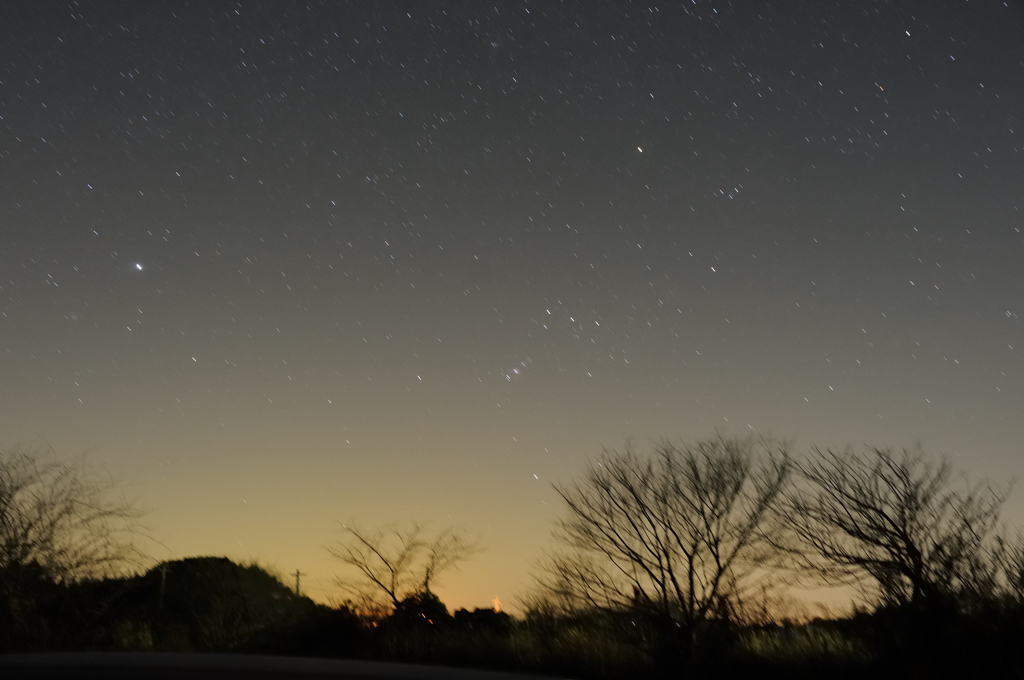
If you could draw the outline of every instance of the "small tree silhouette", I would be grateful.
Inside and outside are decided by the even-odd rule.
[[[458,528],[448,527],[432,537],[419,525],[414,523],[407,529],[393,524],[370,531],[345,524],[346,538],[336,546],[328,549],[332,555],[355,570],[355,577],[337,579],[339,586],[354,596],[357,602],[369,602],[369,608],[383,596],[393,609],[398,609],[402,602],[411,596],[432,595],[430,588],[441,574],[456,567],[459,563],[480,551],[476,542],[466,537]]]

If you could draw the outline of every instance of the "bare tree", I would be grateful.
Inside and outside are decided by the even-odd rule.
[[[581,479],[555,488],[566,503],[567,514],[559,521],[554,536],[562,548],[544,564],[539,580],[541,591],[567,609],[615,612],[644,610],[663,620],[689,627],[711,618],[731,618],[735,603],[745,598],[745,591],[758,583],[775,552],[772,536],[775,531],[773,509],[789,479],[791,467],[787,446],[761,440],[718,437],[688,445],[661,444],[651,456],[641,456],[628,447],[622,452],[607,451],[589,466]]]
[[[59,461],[51,450],[25,451],[19,447],[0,451],[0,572],[9,574],[14,568],[35,566],[42,569],[46,576],[58,581],[71,581],[113,573],[131,564],[138,564],[141,554],[137,544],[139,511],[116,492],[116,485],[111,479],[101,476],[82,462],[70,463]]]
[[[1009,488],[996,488],[984,482],[953,481],[953,466],[945,459],[933,465],[919,448],[897,452],[887,448],[870,448],[864,453],[815,449],[811,458],[799,465],[801,483],[794,486],[782,508],[793,542],[789,547],[801,566],[831,584],[866,584],[887,603],[916,603],[986,589],[984,556],[989,548]]]
[[[986,551],[975,556],[970,563],[972,580],[976,585],[974,589],[975,600],[983,606],[1000,605],[1018,607],[1024,604],[1024,535],[1019,528],[1012,533],[1007,533],[1004,527],[996,533]]]
[[[332,555],[356,571],[355,578],[338,578],[338,585],[373,609],[372,604],[382,595],[391,607],[395,607],[405,598],[413,594],[429,592],[431,584],[444,572],[450,570],[479,551],[479,546],[454,527],[448,527],[432,537],[419,525],[413,524],[408,528],[392,525],[370,530],[348,525],[343,526],[347,537],[336,546],[328,549]]]
[[[430,592],[430,584],[440,574],[454,567],[460,562],[475,554],[480,550],[478,544],[464,536],[460,531],[452,527],[447,527],[426,543],[422,571],[422,579],[420,591],[424,593]]]

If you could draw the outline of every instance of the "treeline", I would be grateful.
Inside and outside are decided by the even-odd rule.
[[[143,557],[136,541],[138,514],[114,494],[110,481],[50,456],[8,451],[0,455],[0,650],[137,649],[293,654],[464,665],[592,678],[716,675],[726,671],[797,677],[828,673],[842,677],[996,673],[1024,675],[1024,539],[1000,519],[1010,486],[970,480],[945,460],[932,460],[921,451],[871,448],[862,451],[817,449],[798,457],[783,442],[720,436],[691,443],[662,443],[649,452],[605,450],[576,478],[555,487],[565,504],[554,533],[555,547],[537,563],[535,584],[519,620],[490,609],[449,613],[430,586],[478,550],[478,544],[454,527],[432,534],[422,527],[344,528],[344,538],[330,550],[348,571],[338,579],[349,595],[344,603],[329,608],[297,595],[259,565],[237,565],[221,557],[165,562],[138,575],[123,575]],[[843,618],[796,620],[786,597],[791,588],[846,586],[856,606]]]
[[[270,571],[256,564],[240,565],[221,557],[199,557],[162,563],[141,575],[56,582],[36,565],[9,568],[4,573],[4,605],[0,612],[0,652],[111,651],[217,652],[308,656],[423,663],[596,677],[606,674],[601,662],[641,661],[637,652],[623,648],[609,652],[592,639],[573,633],[551,637],[550,624],[537,625],[491,609],[459,610],[451,614],[433,592],[405,596],[389,613],[376,616],[344,606],[328,607],[296,594]]]
[[[1019,531],[1006,526],[999,517],[1010,488],[958,475],[948,460],[931,461],[920,449],[813,450],[796,457],[783,442],[719,437],[688,444],[662,443],[647,456],[632,450],[603,452],[577,479],[556,487],[566,506],[554,532],[558,548],[541,564],[534,610],[548,610],[554,620],[578,620],[643,650],[656,668],[712,671],[731,665],[792,674],[824,664],[836,672],[887,674],[963,671],[1024,672],[1019,640],[1024,632],[1024,542]],[[796,627],[778,625],[785,591],[798,587],[848,587],[859,610],[851,618]]]

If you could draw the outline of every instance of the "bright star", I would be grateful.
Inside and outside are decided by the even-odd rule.
[[[136,263],[135,266],[136,269],[140,271],[143,270],[143,265],[139,263]]]

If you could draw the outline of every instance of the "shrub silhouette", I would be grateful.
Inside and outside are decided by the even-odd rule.
[[[51,631],[44,614],[58,594],[60,589],[52,580],[47,569],[35,561],[27,563],[11,564],[0,571],[0,651],[29,650],[45,649],[51,636]]]
[[[446,607],[436,594],[430,591],[424,591],[407,596],[397,604],[394,611],[388,618],[388,623],[404,626],[445,626],[453,620]]]
[[[504,635],[510,633],[514,624],[514,620],[509,614],[488,608],[476,608],[471,612],[466,609],[459,609],[454,613],[453,621],[457,628],[487,633]]]

